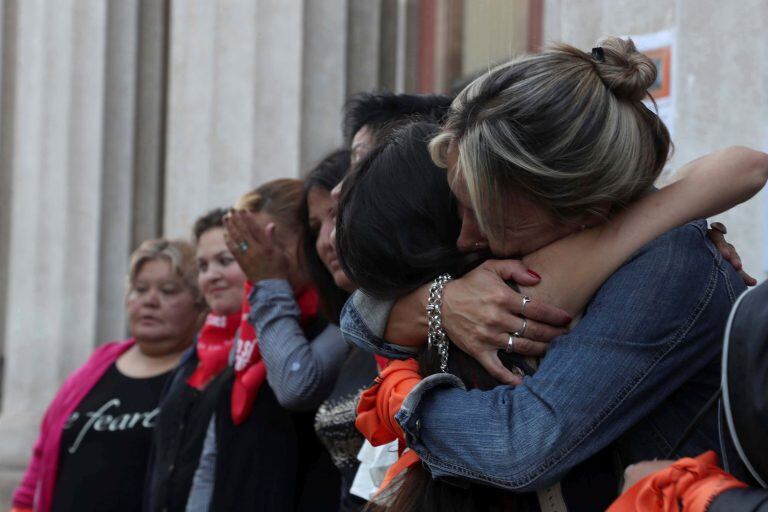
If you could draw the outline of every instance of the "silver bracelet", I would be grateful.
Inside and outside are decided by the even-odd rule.
[[[442,326],[442,318],[441,311],[443,291],[446,284],[454,278],[449,274],[442,274],[436,278],[429,289],[428,303],[426,309],[428,324],[428,349],[436,348],[440,357],[440,367],[442,372],[447,372],[448,358],[448,349],[449,341]]]

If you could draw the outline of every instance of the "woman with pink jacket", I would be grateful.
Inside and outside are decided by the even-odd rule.
[[[108,343],[98,348],[85,364],[68,377],[49,406],[41,424],[40,434],[24,477],[13,496],[13,511],[134,511],[140,508],[153,427],[159,398],[167,376],[193,341],[203,304],[197,287],[194,249],[186,242],[157,239],[146,241],[132,254],[126,302],[131,340]]]

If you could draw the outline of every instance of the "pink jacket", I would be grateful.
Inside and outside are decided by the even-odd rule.
[[[39,437],[33,449],[32,457],[24,476],[13,495],[13,506],[17,509],[33,509],[39,512],[47,512],[51,511],[54,488],[57,476],[61,439],[64,425],[80,403],[101,378],[114,361],[134,344],[134,339],[118,342],[112,342],[99,347],[91,356],[86,363],[68,377],[47,409],[41,424]]]

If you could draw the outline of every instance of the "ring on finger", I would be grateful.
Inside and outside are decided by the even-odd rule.
[[[515,332],[516,337],[524,337],[527,326],[527,322],[526,318],[522,318],[522,326],[520,330]]]
[[[525,309],[527,305],[532,299],[528,296],[524,295],[523,297],[522,295],[522,301],[521,316],[524,317],[525,315]],[[525,329],[525,327],[523,327],[523,332]]]
[[[519,336],[517,332],[509,333],[507,345],[505,351],[507,353],[513,353],[515,338]]]
[[[247,242],[243,241],[241,241],[238,245],[238,247],[241,252],[245,252],[248,250],[249,246]]]

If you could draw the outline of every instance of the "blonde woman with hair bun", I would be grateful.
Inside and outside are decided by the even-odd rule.
[[[442,329],[458,348],[476,359],[496,380],[515,385],[467,392],[459,380],[444,372],[428,377],[411,391],[396,417],[409,443],[435,478],[460,478],[520,493],[547,489],[575,468],[604,504],[615,490],[610,484],[589,480],[589,463],[599,456],[615,460],[618,469],[636,461],[719,450],[715,410],[709,406],[719,386],[720,340],[731,304],[746,285],[735,269],[709,240],[703,219],[673,229],[640,249],[617,269],[591,297],[577,326],[571,323],[578,310],[552,296],[537,294],[536,284],[553,281],[579,288],[583,273],[601,270],[599,257],[565,275],[551,261],[539,264],[525,257],[584,229],[601,227],[608,236],[631,236],[631,232],[614,232],[608,222],[638,198],[653,206],[653,184],[667,162],[671,144],[667,128],[642,101],[655,78],[654,64],[628,41],[609,36],[588,53],[562,43],[502,65],[477,78],[457,95],[440,133],[431,141],[432,160],[447,169],[449,184],[457,200],[462,226],[456,245],[465,252],[489,250],[493,257],[525,260],[488,260],[461,278],[422,287],[392,305],[354,299],[347,304],[341,328],[349,340],[390,355],[399,353],[393,346],[423,343],[429,289],[442,289],[439,312]],[[711,169],[729,169],[755,193],[768,177],[768,155],[742,147],[730,147],[691,164]],[[546,355],[535,375],[518,378],[500,364],[499,350],[530,356]],[[515,280],[529,295],[517,293],[505,283]],[[723,171],[698,176],[725,179]],[[663,220],[665,210],[654,211]]]

